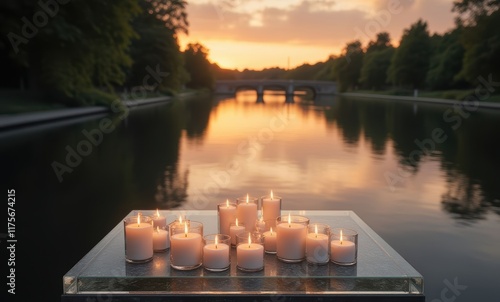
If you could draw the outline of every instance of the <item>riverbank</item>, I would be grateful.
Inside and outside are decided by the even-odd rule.
[[[444,99],[436,98],[420,97],[404,96],[386,95],[382,94],[354,93],[340,93],[341,96],[352,97],[370,98],[390,100],[408,101],[415,102],[419,102],[439,104],[452,105],[461,103],[461,101],[455,100]],[[480,101],[477,103],[479,108],[500,109],[500,103],[492,102],[486,102]]]
[[[0,131],[2,130],[16,128],[50,122],[102,114],[110,114],[114,112],[109,107],[101,106],[93,106],[89,107],[83,107],[48,110],[24,113],[0,115]],[[186,92],[173,97],[171,96],[165,96],[143,99],[122,101],[123,105],[130,109],[141,106],[169,102],[175,99],[189,97],[195,95],[197,92]]]

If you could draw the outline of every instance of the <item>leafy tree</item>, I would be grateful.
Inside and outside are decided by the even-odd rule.
[[[368,44],[367,48],[366,53],[369,53],[375,51],[384,50],[388,48],[392,47],[389,33],[385,32],[377,33],[377,37],[375,41],[370,41]]]
[[[399,45],[392,59],[389,71],[389,78],[393,84],[400,86],[410,86],[413,88],[420,88],[424,85],[430,59],[431,51],[431,47],[429,33],[427,27],[427,23],[419,19],[414,25],[413,23],[409,29],[405,29]]]
[[[472,25],[476,24],[478,17],[490,15],[499,10],[500,6],[500,0],[457,0],[453,2],[453,11],[460,13],[459,22],[461,23],[463,22]]]
[[[189,73],[190,79],[187,84],[187,87],[196,89],[201,88],[207,88],[212,89],[214,84],[214,78],[211,66],[211,64],[207,58],[208,56],[208,49],[198,43],[193,44],[188,44],[184,54],[185,66],[188,73]]]
[[[435,42],[428,72],[426,78],[427,87],[434,89],[444,89],[457,88],[465,83],[456,78],[456,76],[462,69],[462,63],[464,55],[464,49],[460,41],[460,37],[462,29],[461,27],[446,33],[442,36],[435,34],[432,38]]]
[[[347,44],[343,51],[342,55],[335,61],[333,71],[333,76],[338,80],[339,84],[340,91],[346,91],[350,89],[355,89],[358,85],[359,80],[363,61],[364,54],[361,43],[360,41],[355,41]]]
[[[391,63],[392,57],[394,56],[395,50],[393,47],[389,47],[383,50],[372,51],[366,54],[363,62],[363,66],[361,70],[361,74],[360,81],[365,87],[376,90],[381,89],[386,85],[388,76],[388,70]]]

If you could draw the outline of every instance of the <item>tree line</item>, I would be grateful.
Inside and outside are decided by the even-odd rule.
[[[24,90],[40,92],[47,98],[63,101],[68,105],[78,105],[109,104],[115,99],[118,93],[139,87],[148,88],[143,91],[152,91],[171,94],[185,87],[192,88],[213,87],[213,78],[211,73],[198,73],[199,67],[209,69],[208,50],[199,44],[189,44],[184,52],[180,51],[177,35],[181,32],[188,33],[189,24],[186,11],[187,1],[180,0],[41,0],[8,0],[0,2],[0,87],[4,89]]]
[[[218,79],[250,79],[263,78],[276,79],[329,80],[338,81],[340,91],[351,91],[359,89],[382,90],[393,88],[440,90],[473,88],[480,77],[500,80],[500,8],[500,0],[462,0],[454,2],[452,10],[458,14],[454,28],[443,34],[430,34],[427,22],[419,20],[404,30],[398,47],[394,47],[388,32],[381,32],[364,47],[360,41],[348,42],[339,56],[332,55],[325,61],[314,64],[304,64],[294,69],[271,68],[260,71],[246,70],[239,72],[235,70],[225,70],[214,65],[215,74]]]

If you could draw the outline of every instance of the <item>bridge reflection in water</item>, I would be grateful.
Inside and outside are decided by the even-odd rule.
[[[221,95],[234,95],[241,90],[255,90],[257,94],[257,102],[264,102],[263,96],[265,90],[278,90],[285,91],[286,99],[286,103],[293,103],[293,97],[296,91],[311,91],[313,95],[313,99],[320,95],[332,95],[336,94],[337,90],[336,82],[326,81],[287,80],[220,80],[216,82],[215,89],[215,93]]]

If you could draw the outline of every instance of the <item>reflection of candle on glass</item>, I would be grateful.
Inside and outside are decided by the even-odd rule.
[[[261,216],[259,220],[256,221],[256,227],[259,232],[264,230],[266,229],[266,225],[263,219],[263,216]]]
[[[234,221],[236,217],[236,206],[233,206],[235,205],[229,203],[229,199],[228,201],[227,199],[225,204],[219,204],[218,208],[219,220],[219,230],[221,234],[231,235],[230,234],[229,230],[230,224],[230,223]]]
[[[271,222],[271,226],[275,226],[275,222],[277,218],[277,217],[281,216],[281,198],[275,198],[273,194],[273,193],[272,189],[269,197],[263,197],[262,200],[262,207],[264,219],[265,221],[269,221],[270,224]]]
[[[271,230],[264,233],[264,243],[265,251],[269,253],[275,253],[276,251],[276,232],[273,232],[272,226],[270,229]]]
[[[263,268],[264,264],[264,247],[260,244],[256,244],[251,242],[251,236],[249,233],[248,238],[248,243],[242,243],[237,246],[237,266],[245,270],[257,270]]]
[[[246,202],[242,202],[238,203],[237,208],[237,216],[240,222],[245,224],[247,232],[248,231],[252,231],[254,227],[254,222],[257,221],[257,214],[258,208],[256,203],[252,200],[252,202],[249,202],[249,195],[247,194],[246,198]]]
[[[351,263],[355,261],[355,256],[356,252],[355,245],[352,241],[343,240],[342,229],[340,232],[340,240],[331,240],[331,257],[334,262],[345,263]]]
[[[328,243],[329,239],[328,235],[324,234],[318,234],[318,227],[319,226],[315,225],[315,232],[307,234],[306,243],[306,250],[307,260],[312,263],[326,263],[329,261],[328,248]]]
[[[192,233],[188,232],[188,226],[187,222],[184,222],[184,233],[174,234],[176,235],[171,236],[171,258],[176,266],[193,266],[198,265],[201,258],[202,244],[202,238],[200,234],[196,233]]]
[[[139,261],[151,258],[153,255],[153,226],[149,223],[141,223],[141,213],[137,217],[137,223],[131,223],[125,226],[125,239],[126,255],[128,259],[132,260]]]
[[[160,215],[158,208],[153,216],[153,224],[154,228],[158,227],[161,229],[165,228],[166,226],[166,217]]]
[[[215,244],[208,244],[204,246],[203,251],[203,265],[208,268],[215,269],[223,269],[229,266],[229,250],[230,250],[228,245],[223,243],[218,243],[218,236],[215,236]]]
[[[161,229],[158,225],[153,233],[153,247],[154,251],[161,251],[166,250],[170,246],[169,244],[168,231]]]
[[[245,227],[240,225],[239,226],[238,218],[236,218],[235,224],[230,226],[230,231],[231,243],[234,247],[236,244],[236,239],[237,235],[238,235],[245,231]]]

